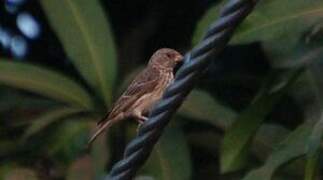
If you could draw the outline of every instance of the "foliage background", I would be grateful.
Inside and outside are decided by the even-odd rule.
[[[41,1],[31,0],[20,6],[21,11],[30,11],[42,26],[42,35],[36,40],[28,40],[29,48],[27,55],[22,58],[16,58],[2,47],[0,65],[0,179],[101,179],[116,161],[121,158],[126,143],[135,136],[136,124],[130,120],[115,126],[95,143],[90,152],[85,149],[86,143],[95,126],[95,122],[100,119],[136,73],[140,70],[154,51],[162,47],[170,47],[185,53],[200,40],[208,25],[216,19],[220,8],[227,1],[162,1],[68,0],[51,0]],[[323,127],[322,112],[322,76],[323,3],[317,0],[262,0],[257,6],[255,10],[237,30],[230,44],[219,57],[215,58],[196,88],[187,99],[168,127],[147,163],[138,174],[137,179],[167,179],[171,180],[194,179],[304,179],[308,180],[322,179],[322,144],[321,140]],[[14,33],[20,33],[14,23],[18,13],[5,13],[6,4],[2,2],[0,12],[0,25],[10,28]]]

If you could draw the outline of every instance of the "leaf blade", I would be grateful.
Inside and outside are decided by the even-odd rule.
[[[45,96],[59,101],[73,105],[77,107],[83,107],[87,109],[91,109],[93,105],[90,97],[85,90],[72,80],[65,76],[56,72],[45,68],[41,68],[34,65],[2,60],[0,63],[0,83],[13,87],[22,89]]]
[[[250,106],[237,117],[237,119],[226,133],[223,140],[221,148],[221,155],[220,160],[221,168],[221,172],[225,172],[223,173],[234,171],[241,168],[247,160],[248,154],[248,148],[251,142],[253,136],[257,131],[266,116],[271,110],[278,101],[298,76],[302,70],[298,68],[298,70],[293,71],[282,81],[278,83],[277,87],[272,88],[264,87],[262,91],[258,95]],[[278,77],[274,75],[269,77],[267,81],[267,87],[268,85],[272,86],[272,80]],[[275,89],[278,87],[280,89]]]
[[[64,107],[62,108],[58,108],[51,110],[50,110],[34,120],[33,121],[31,125],[27,128],[22,137],[22,141],[24,141],[30,137],[34,135],[38,132],[45,128],[56,121],[60,120],[67,117],[68,116],[85,111],[82,109],[70,107]]]
[[[85,0],[68,0],[64,1],[49,0],[45,1],[40,1],[43,8],[53,27],[61,41],[68,55],[83,77],[90,85],[95,90],[103,97],[106,104],[110,104],[114,82],[116,77],[116,52],[113,37],[105,14],[98,0],[89,1]]]
[[[254,180],[259,179],[260,176],[264,180],[270,180],[275,172],[279,167],[292,160],[305,154],[305,148],[304,148],[310,134],[311,129],[310,125],[305,123],[299,127],[291,133],[289,135],[276,149],[268,158],[266,162],[263,166],[252,171],[247,174],[243,179],[244,180]]]
[[[143,175],[147,175],[155,178],[156,179],[170,180],[177,179],[190,179],[191,173],[191,166],[189,153],[185,138],[183,134],[182,130],[174,125],[167,128],[164,133],[157,145],[156,145],[152,154],[145,166],[143,168]]]
[[[231,42],[231,44],[242,44],[260,41],[269,59],[274,66],[285,67],[296,62],[293,60],[301,55],[313,49],[313,47],[317,47],[316,41],[320,41],[317,37],[321,37],[319,29],[322,29],[323,11],[323,1],[311,0],[306,1],[300,0],[294,0],[292,5],[289,0],[269,0],[267,1],[260,1],[257,5],[253,13],[249,15],[239,27],[235,33]],[[211,24],[216,18],[220,8],[220,5],[216,5],[209,9],[199,22],[193,37],[193,44],[196,44],[201,38],[209,24]],[[288,11],[285,10],[288,5]]]
[[[323,104],[323,93],[322,95],[323,82],[321,78],[322,70],[323,67],[321,58],[323,57],[323,49],[319,49],[320,54],[313,59],[313,63],[310,64],[308,68],[308,73],[311,84],[314,88],[314,93],[315,101],[314,103],[317,107],[312,111],[308,113],[312,117],[309,117],[311,123],[312,119],[314,126],[310,136],[309,140],[306,146],[306,153],[307,151],[306,157],[305,180],[313,180],[316,178],[319,167],[319,159],[321,155],[320,149],[321,147],[321,140],[323,136],[323,110],[322,112]]]
[[[237,115],[238,114],[228,107],[225,106],[219,103],[215,98],[211,97],[208,93],[198,90],[193,90],[186,99],[178,111],[178,115],[179,114],[185,117],[190,117],[190,118],[202,120],[210,123],[224,130],[228,128],[233,122]]]
[[[299,0],[295,0],[292,5],[289,0],[275,0],[271,1],[263,1],[259,3],[256,9],[244,22],[238,30],[232,41],[233,44],[242,43],[247,43],[257,41],[261,41],[263,46],[273,65],[276,66],[286,67],[295,62],[294,59],[313,49],[316,40],[311,36],[315,36],[314,30],[320,27],[316,27],[321,25],[320,23],[323,19],[323,2],[314,0],[305,1]],[[288,11],[285,10],[284,4],[288,6]]]

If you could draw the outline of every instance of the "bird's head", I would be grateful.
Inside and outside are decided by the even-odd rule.
[[[157,50],[152,56],[150,59],[149,64],[157,67],[162,68],[173,70],[177,64],[183,60],[183,56],[178,52],[175,50],[167,48],[164,48]]]

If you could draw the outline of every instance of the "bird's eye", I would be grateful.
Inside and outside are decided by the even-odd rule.
[[[174,56],[171,54],[167,54],[165,55],[169,58],[172,58]]]

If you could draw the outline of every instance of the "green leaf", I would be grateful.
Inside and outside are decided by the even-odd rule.
[[[29,108],[36,109],[44,109],[44,110],[58,105],[59,103],[50,99],[46,98],[31,96],[25,94],[19,93],[19,91],[12,88],[8,87],[7,88],[1,87],[0,94],[0,113],[11,110],[20,108],[23,109],[31,109]]]
[[[191,164],[189,150],[187,145],[186,140],[182,131],[179,127],[171,126],[166,129],[158,143],[154,148],[154,150],[150,157],[148,161],[143,168],[142,172],[139,174],[154,177],[154,179],[163,180],[186,179],[190,179],[191,175]]]
[[[323,135],[323,93],[322,94],[323,86],[323,81],[321,77],[322,75],[323,65],[322,61],[323,53],[323,49],[321,49],[321,55],[319,56],[309,65],[308,76],[315,90],[314,95],[316,103],[314,103],[317,107],[309,112],[311,115],[310,119],[314,119],[314,126],[310,137],[306,147],[307,149],[307,160],[306,165],[305,180],[315,180],[319,167],[319,158],[321,155],[321,143]],[[315,122],[316,118],[318,120]]]
[[[90,121],[93,119],[90,117],[84,117],[82,118],[77,118],[65,120],[64,122],[59,124],[59,125],[55,131],[49,139],[46,148],[47,153],[52,156],[56,159],[66,164],[68,164],[77,157],[81,155],[86,150],[87,146],[88,137],[90,132]]]
[[[195,31],[193,35],[192,44],[195,45],[202,40],[203,37],[209,26],[219,17],[219,13],[220,11],[221,5],[214,5],[207,11],[198,23]]]
[[[108,145],[108,140],[105,131],[104,134],[103,134],[96,139],[97,140],[92,143],[90,154],[87,155],[77,159],[77,160],[73,162],[73,163],[69,169],[67,174],[67,178],[68,180],[89,179],[103,179],[103,178],[106,174],[106,166],[108,162],[110,159],[110,150],[107,145]],[[91,131],[95,131],[97,129],[96,125],[97,124],[92,122],[91,121],[90,126]],[[90,133],[91,136],[94,133]],[[87,141],[89,138],[88,136]]]
[[[273,65],[282,66],[287,66],[291,63],[294,63],[295,59],[304,53],[318,46],[318,42],[322,42],[322,35],[323,5],[323,1],[313,0],[293,0],[293,4],[288,0],[263,0],[258,3],[255,9],[243,22],[239,27],[232,39],[232,44],[238,44],[259,41],[261,42],[266,52],[266,54],[272,61]],[[211,7],[199,22],[193,37],[193,45],[200,41],[208,26],[218,17],[220,5]],[[289,10],[285,10],[287,6]]]
[[[26,130],[22,138],[22,141],[24,141],[28,138],[34,135],[47,127],[51,124],[57,121],[67,117],[85,111],[82,109],[67,107],[63,107],[61,108],[57,108],[49,111],[43,114],[39,117],[33,120],[31,124]]]
[[[265,0],[259,2],[255,10],[243,23],[236,33],[233,39],[233,43],[244,43],[256,41],[261,41],[266,52],[266,55],[270,57],[271,60],[274,60],[273,65],[281,65],[282,62],[288,64],[282,64],[285,66],[295,61],[294,59],[315,47],[317,47],[316,42],[316,35],[322,27],[323,13],[323,1],[313,0],[293,0],[292,4],[289,0]],[[289,10],[285,10],[287,6]]]
[[[319,167],[319,158],[321,154],[320,149],[321,151],[321,140],[323,136],[323,113],[322,116],[320,120],[315,124],[307,144],[306,143],[307,156],[306,169],[305,176],[305,180],[315,180],[317,175],[317,171]]]
[[[193,90],[184,102],[178,112],[181,115],[185,117],[202,120],[210,123],[221,129],[225,130],[226,129],[233,123],[233,121],[237,115],[230,107],[227,107],[219,103],[215,98],[211,97],[208,93],[198,90]]]
[[[224,131],[227,131],[234,121],[235,121],[238,114],[229,107],[224,106],[218,102],[215,98],[211,97],[208,93],[198,90],[193,90],[184,102],[178,112],[182,116],[191,118],[194,120],[207,122]],[[252,152],[260,159],[265,160],[272,151],[274,145],[287,135],[289,131],[284,128],[280,126],[268,124],[263,124],[260,128],[255,137],[253,141]],[[200,132],[196,135],[190,135],[197,138],[192,138],[192,140],[198,146],[213,152],[217,151],[217,148],[220,141],[218,139],[221,137],[217,137],[213,132],[206,132],[202,133]],[[213,144],[209,144],[208,136],[212,137]],[[202,138],[199,136],[205,136]]]
[[[259,180],[259,176],[263,180],[271,180],[274,174],[278,168],[287,163],[305,154],[305,147],[306,143],[308,140],[311,130],[311,125],[305,124],[304,124],[300,126],[289,135],[275,150],[268,158],[265,164],[261,167],[252,171],[246,175],[247,176],[242,179],[245,180]]]
[[[34,170],[25,168],[16,168],[10,171],[5,175],[4,180],[38,180],[37,174]]]
[[[103,179],[103,178],[106,173],[106,166],[107,164],[110,160],[110,156],[111,154],[109,146],[108,148],[109,143],[109,139],[107,135],[107,131],[104,131],[92,144],[91,150],[91,154],[90,154],[92,159],[95,176],[95,179]],[[92,126],[93,132],[96,130],[97,130],[97,125],[95,122]],[[92,132],[91,135],[93,134]]]
[[[18,166],[17,165],[15,162],[11,161],[10,163],[5,163],[1,164],[0,169],[0,179],[4,179],[7,174]]]
[[[66,103],[79,107],[89,109],[93,107],[92,101],[86,91],[71,79],[63,75],[45,68],[42,68],[34,65],[15,62],[10,61],[6,60],[0,60],[0,84],[2,84],[22,89],[48,97]]]
[[[290,132],[289,130],[279,125],[275,124],[264,123],[258,130],[254,138],[253,139],[252,147],[251,148],[252,154],[256,156],[259,160],[265,161],[268,156],[273,152],[275,146],[280,143],[282,139],[285,139]]]
[[[0,143],[0,156],[1,156],[12,153],[12,152],[16,152],[19,148],[19,143],[14,140],[10,138],[1,138]],[[0,173],[1,175],[1,170]],[[3,132],[2,130],[1,132]]]
[[[114,42],[109,23],[102,7],[98,0],[66,0],[62,1],[52,0],[40,1],[40,2],[49,20],[51,25],[54,29],[62,43],[66,52],[81,74],[95,91],[96,89],[99,94],[103,96],[106,104],[110,104],[111,102],[112,91],[116,76],[116,52]]]
[[[208,93],[201,91],[197,90],[193,90],[185,101],[181,107],[178,112],[182,116],[191,118],[194,120],[207,122],[224,131],[227,131],[234,121],[235,121],[238,114],[229,107],[224,106],[218,102],[215,98],[211,97]],[[274,145],[287,135],[289,131],[281,126],[268,124],[263,124],[260,128],[255,137],[253,141],[252,152],[260,159],[265,160],[272,151]],[[192,141],[198,146],[213,152],[217,151],[220,135],[215,135],[214,132],[199,132],[195,135],[189,135],[192,136],[191,142]],[[212,138],[213,143],[209,143],[208,136]]]
[[[220,165],[221,163],[221,172],[225,173],[229,172],[234,171],[241,168],[245,163],[248,157],[248,151],[252,138],[257,131],[261,124],[265,118],[271,111],[273,107],[280,99],[284,94],[300,73],[301,70],[296,70],[288,73],[283,76],[278,74],[277,72],[274,72],[265,83],[265,85],[258,95],[249,107],[238,116],[235,122],[226,133],[222,143],[221,150]],[[275,78],[281,77],[277,83]]]

